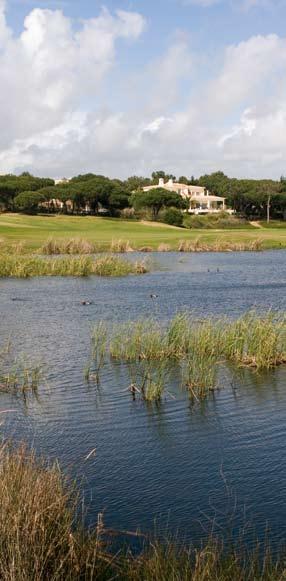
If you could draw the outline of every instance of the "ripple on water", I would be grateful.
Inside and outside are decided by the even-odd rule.
[[[92,324],[102,319],[112,322],[153,315],[164,322],[179,310],[191,309],[200,314],[224,314],[235,316],[256,305],[262,312],[270,307],[286,310],[286,269],[285,252],[269,253],[230,253],[187,255],[171,253],[152,257],[163,269],[141,277],[129,277],[122,279],[64,279],[0,280],[0,339],[11,336],[16,353],[26,353],[34,360],[42,359],[48,367],[47,385],[40,391],[39,400],[29,400],[25,407],[22,400],[1,396],[1,409],[16,409],[4,417],[3,434],[19,440],[24,439],[39,451],[52,458],[58,457],[71,474],[81,478],[90,511],[90,520],[94,522],[98,510],[105,509],[106,522],[111,526],[121,528],[152,528],[155,517],[175,531],[180,527],[187,537],[198,538],[202,535],[201,522],[207,523],[203,514],[213,518],[215,510],[221,511],[220,524],[228,522],[228,512],[236,502],[236,527],[244,523],[244,506],[248,518],[252,519],[259,533],[263,535],[266,520],[271,527],[273,538],[278,540],[283,536],[286,519],[285,496],[286,474],[286,370],[282,367],[262,377],[248,371],[233,378],[226,374],[221,379],[221,390],[200,404],[192,405],[185,393],[174,384],[171,391],[177,398],[164,400],[161,405],[146,405],[137,399],[134,403],[127,390],[129,378],[122,368],[106,364],[100,385],[85,385],[83,371],[89,356],[89,340]],[[80,304],[82,299],[92,300],[92,304],[85,308]],[[151,301],[150,293],[158,293],[158,299]],[[96,448],[96,452],[86,461],[88,454]]]

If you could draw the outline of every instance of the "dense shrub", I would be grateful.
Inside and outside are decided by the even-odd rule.
[[[175,226],[182,227],[183,225],[183,214],[179,209],[175,208],[168,208],[163,212],[162,217],[162,221],[167,224]]]
[[[185,215],[184,220],[184,224],[186,228],[203,229],[220,229],[239,228],[244,227],[248,224],[247,220],[234,216],[229,215],[225,212],[221,212],[217,214],[199,215]]]

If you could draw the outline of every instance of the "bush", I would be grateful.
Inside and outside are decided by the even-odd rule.
[[[179,227],[183,227],[183,215],[181,211],[175,208],[167,208],[164,212],[162,216],[162,221],[167,224]]]
[[[135,213],[134,208],[124,208],[120,213],[120,217],[123,219],[135,219]]]
[[[184,225],[186,228],[197,229],[222,229],[241,228],[249,225],[249,228],[252,228],[248,221],[237,217],[238,216],[232,216],[224,212],[221,212],[217,214],[199,215],[185,215],[184,220]]]

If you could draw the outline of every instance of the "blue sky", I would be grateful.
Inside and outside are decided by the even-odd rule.
[[[176,174],[197,175],[221,169],[230,175],[253,177],[278,177],[286,171],[286,37],[285,30],[286,4],[284,0],[85,0],[74,0],[0,0],[1,19],[0,30],[0,66],[1,86],[6,88],[1,97],[0,172],[27,170],[56,177],[89,171],[120,177],[162,169]]]

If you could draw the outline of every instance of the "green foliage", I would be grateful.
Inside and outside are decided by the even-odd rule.
[[[135,191],[142,189],[143,187],[151,185],[151,180],[148,178],[137,176],[130,176],[124,183],[125,188],[130,194],[134,192]]]
[[[153,219],[157,219],[161,209],[172,206],[184,208],[185,201],[182,206],[175,200],[164,203],[148,200],[145,205],[140,200],[138,192],[142,192],[142,188],[152,184],[157,185],[160,178],[167,182],[171,177],[174,181],[176,176],[160,171],[152,172],[152,179],[142,176],[131,176],[125,181],[91,173],[76,176],[55,186],[54,180],[47,178],[39,178],[25,172],[18,176],[10,174],[0,177],[0,209],[6,211],[12,211],[19,209],[24,212],[33,213],[39,211],[57,212],[59,207],[51,202],[57,200],[63,203],[62,213],[84,213],[86,210],[93,214],[98,214],[99,210],[103,208],[107,210],[111,216],[117,216],[122,209],[129,207],[131,193],[132,195],[131,205],[137,206],[138,210],[145,208],[151,209]],[[279,182],[267,179],[263,180],[238,179],[230,178],[219,171],[208,175],[203,175],[197,180],[193,177],[180,176],[179,182],[186,184],[198,184],[207,188],[211,193],[225,197],[229,206],[248,219],[266,219],[268,210],[271,218],[286,219],[286,179],[282,176]],[[164,190],[167,194],[176,196],[177,194]],[[22,193],[29,193],[30,196],[24,195],[19,198]],[[35,197],[31,197],[31,192],[35,192]],[[156,188],[158,201],[158,195],[159,188]],[[137,192],[135,201],[134,192]]]
[[[184,217],[184,227],[192,229],[221,229],[244,228],[253,228],[246,219],[240,218],[236,216],[232,216],[222,211],[221,213],[205,215],[194,215],[186,214]]]
[[[121,324],[114,327],[109,344],[110,357],[126,361],[147,360],[182,360],[186,358],[199,361],[206,359],[213,363],[218,362],[221,358],[258,369],[267,369],[286,362],[286,319],[284,314],[280,315],[270,311],[264,316],[258,315],[254,310],[233,321],[226,318],[218,319],[212,318],[198,320],[187,314],[178,314],[165,329],[154,318]]]
[[[46,187],[50,187],[54,185],[54,180],[47,178],[40,178],[32,176],[28,173],[23,173],[22,175],[16,176],[11,174],[5,175],[0,176],[0,203],[5,210],[14,210],[14,200],[17,195],[23,192],[35,192],[41,189]]]
[[[164,182],[166,182],[170,179],[173,179],[173,181],[176,181],[176,176],[175,176],[172,174],[167,174],[163,171],[162,170],[158,171],[154,171],[152,174],[152,183],[157,186],[159,179],[164,179]]]
[[[31,213],[36,213],[39,207],[39,204],[45,201],[45,195],[41,191],[37,192],[29,191],[24,191],[16,196],[14,199],[14,204],[17,209],[24,212]]]
[[[139,210],[142,208],[150,208],[152,212],[152,216],[153,220],[157,220],[160,210],[167,207],[184,208],[186,204],[185,200],[178,194],[174,192],[170,192],[163,188],[153,188],[146,192],[137,192],[132,195],[130,201],[130,205],[134,206],[135,210]]]
[[[167,224],[172,225],[179,227],[182,227],[183,225],[184,218],[183,214],[179,209],[175,208],[167,208],[164,212],[162,216],[162,221]]]
[[[48,259],[35,256],[30,256],[8,255],[0,255],[0,277],[6,277],[25,278],[39,276],[77,276],[81,277],[88,276],[95,274],[99,276],[125,276],[129,274],[143,274],[147,272],[147,268],[144,262],[137,262],[134,264],[118,257],[110,256],[105,256],[94,260],[90,257],[84,256],[77,257],[69,256],[52,259]]]
[[[228,205],[235,209],[239,213],[249,218],[265,218],[267,214],[267,204],[270,203],[270,212],[274,217],[281,216],[286,209],[286,189],[284,180],[279,182],[272,180],[262,180],[240,179],[229,178],[222,172],[216,172],[212,174],[199,177],[199,184],[207,188],[211,193],[225,197]]]

